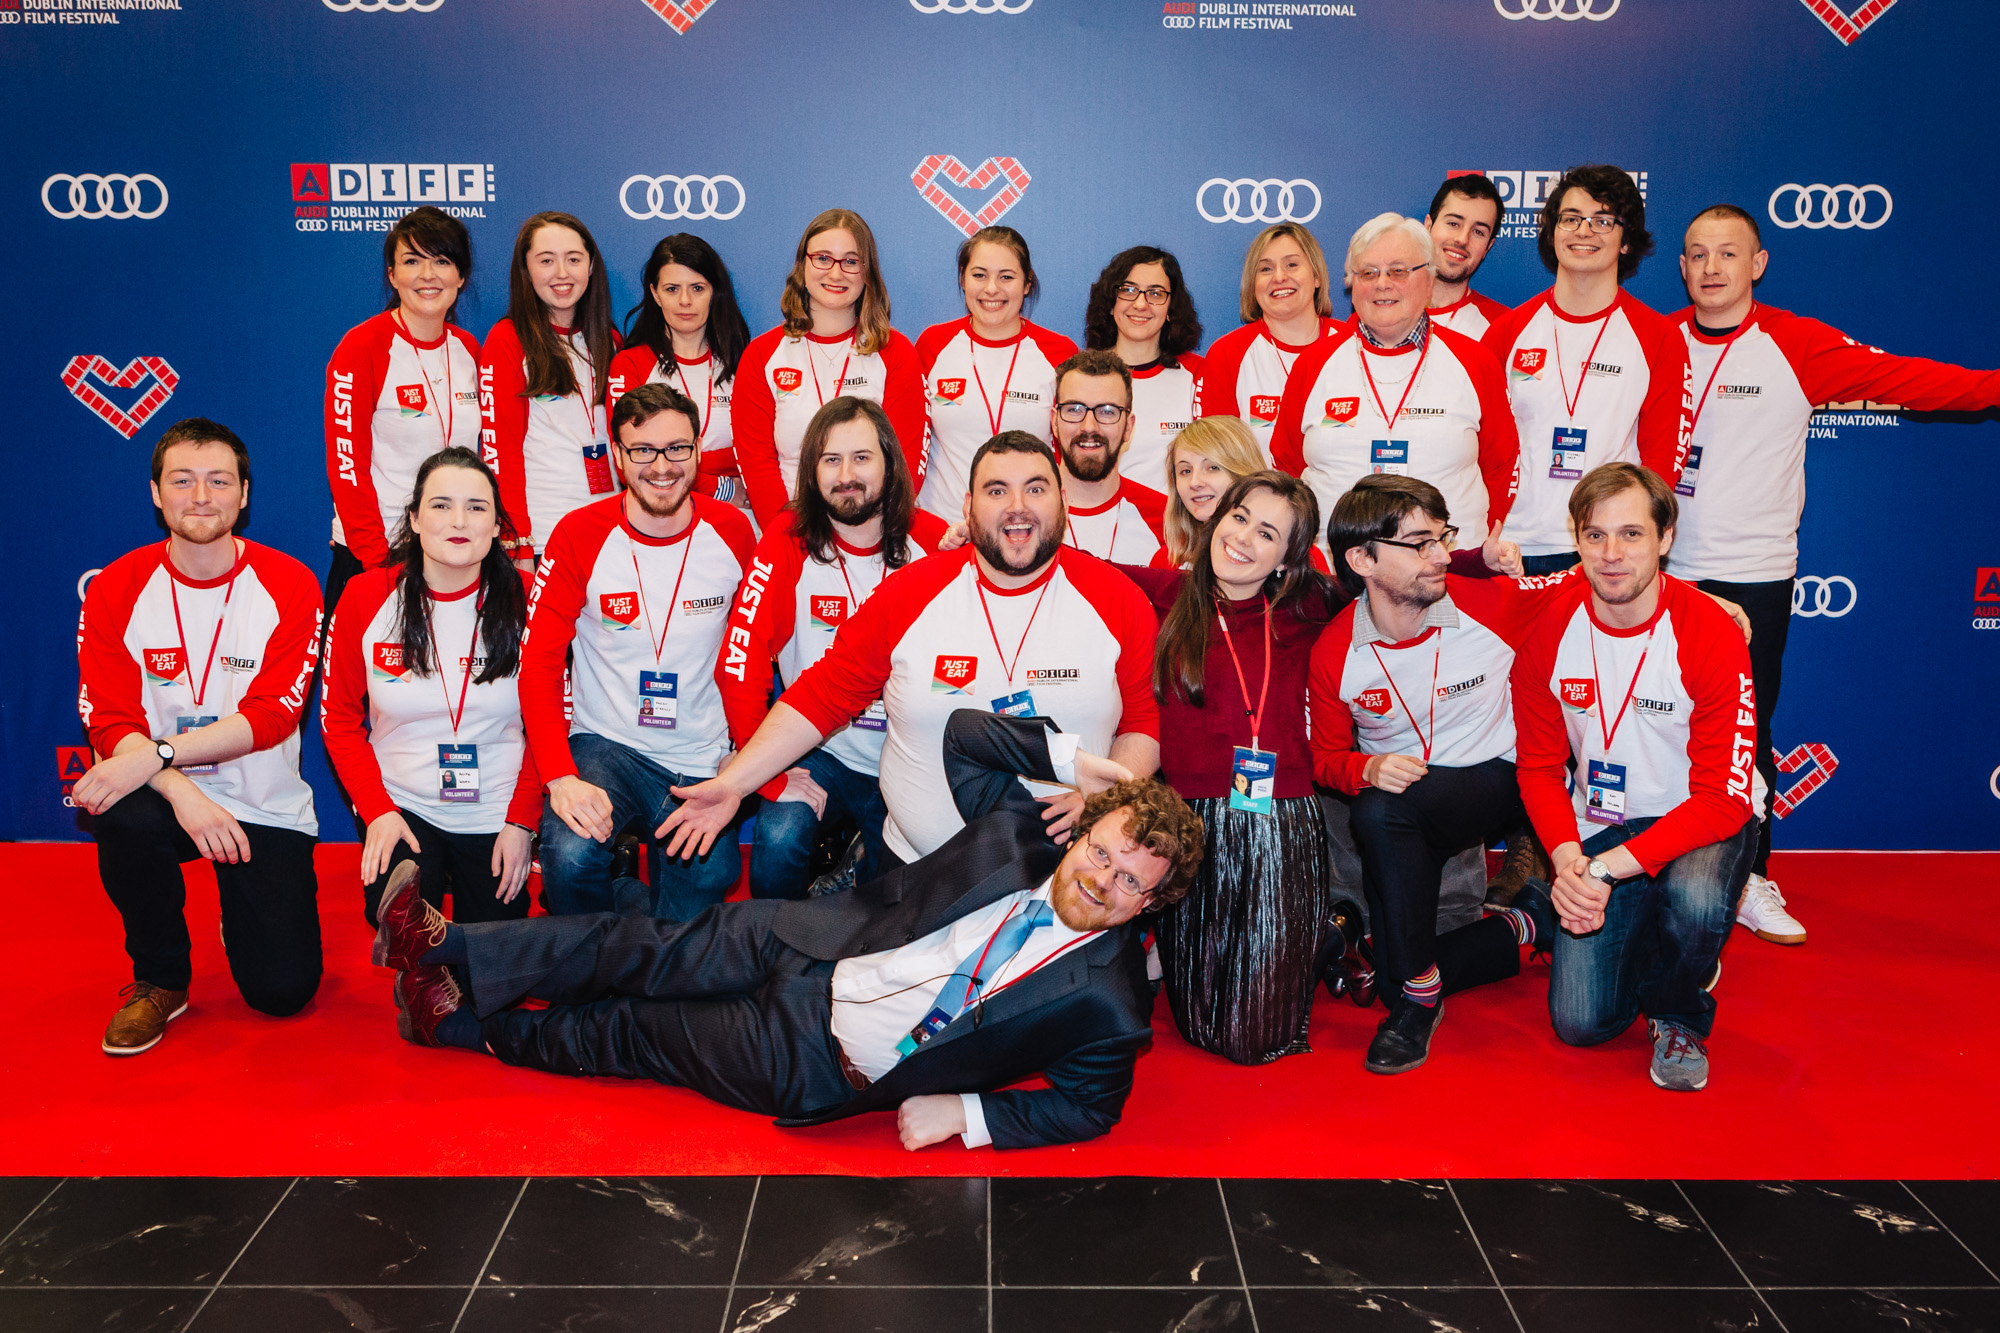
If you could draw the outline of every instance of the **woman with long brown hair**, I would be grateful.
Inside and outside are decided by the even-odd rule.
[[[837,207],[816,215],[802,234],[781,299],[784,323],[752,340],[738,365],[732,413],[738,461],[758,524],[767,527],[791,498],[806,426],[824,403],[846,394],[880,402],[901,443],[913,480],[922,483],[924,419],[923,377],[911,342],[890,325],[890,303],[872,231],[858,213]]]

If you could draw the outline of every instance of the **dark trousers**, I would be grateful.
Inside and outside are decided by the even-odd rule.
[[[347,545],[331,542],[329,567],[324,594],[324,607],[328,624],[347,583],[354,577],[364,572],[365,568]]]
[[[1426,775],[1399,794],[1368,786],[1354,799],[1351,824],[1363,866],[1364,888],[1369,900],[1375,957],[1387,993],[1400,994],[1401,984],[1437,965],[1446,994],[1519,974],[1519,948],[1513,927],[1504,916],[1489,916],[1441,934],[1436,931],[1440,886],[1444,865],[1469,846],[1488,844],[1515,824],[1521,809],[1514,764],[1503,758],[1464,768],[1430,767]]]
[[[1771,812],[1776,793],[1777,771],[1773,754],[1772,723],[1780,692],[1783,659],[1792,611],[1794,579],[1741,584],[1716,580],[1699,580],[1697,588],[1739,604],[1752,624],[1752,637],[1748,646],[1756,700],[1757,752],[1756,765],[1763,776],[1767,790],[1752,873],[1767,875],[1773,824]]]
[[[461,923],[524,919],[530,906],[525,886],[509,904],[496,896],[500,878],[492,872],[492,860],[498,833],[455,833],[440,829],[406,808],[398,809],[423,850],[415,854],[401,840],[396,844],[387,869],[373,883],[362,886],[364,915],[371,927],[378,925],[377,911],[391,871],[402,862],[415,861],[419,868],[421,896],[442,911],[447,891],[452,895],[451,919]]]
[[[878,778],[849,768],[818,747],[798,762],[828,794],[825,816],[816,816],[806,802],[765,800],[757,813],[753,835],[749,883],[752,896],[760,898],[801,898],[807,895],[811,862],[823,826],[851,817],[860,828],[865,853],[857,868],[856,882],[869,882],[888,864],[882,835],[887,811]]]
[[[1545,576],[1559,573],[1580,564],[1580,556],[1574,551],[1550,555],[1532,556],[1522,556],[1523,573],[1528,576]]]
[[[223,941],[231,973],[244,1000],[255,1010],[281,1017],[298,1013],[314,996],[323,970],[313,851],[316,839],[304,833],[244,822],[242,826],[252,853],[248,862],[213,864],[219,890]],[[171,990],[186,990],[191,978],[191,943],[185,916],[185,884],[180,866],[201,855],[179,823],[168,800],[144,785],[94,819],[101,881],[124,922],[126,951],[133,961],[133,979]]]
[[[810,958],[778,940],[770,928],[781,903],[756,900],[718,905],[683,923],[603,913],[462,926],[467,952],[466,976],[486,1044],[505,1063],[573,1075],[611,1075],[685,1086],[723,1104],[771,1116],[801,1116],[829,1109],[852,1096],[830,1028],[833,963]],[[545,1010],[509,1008],[524,997],[547,1001]]]

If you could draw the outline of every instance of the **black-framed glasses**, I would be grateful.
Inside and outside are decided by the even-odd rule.
[[[1608,214],[1601,213],[1587,217],[1578,213],[1562,213],[1555,222],[1557,229],[1568,232],[1577,231],[1587,223],[1592,230],[1600,234],[1605,234],[1622,225],[1619,219]]]
[[[1172,293],[1169,289],[1157,286],[1142,288],[1128,282],[1119,285],[1115,290],[1115,296],[1122,301],[1134,302],[1143,299],[1146,303],[1156,306],[1166,305],[1170,301]]]
[[[697,445],[693,443],[677,443],[659,446],[645,444],[627,445],[621,443],[620,447],[631,461],[642,466],[647,466],[663,455],[671,462],[683,463],[694,457],[697,451]]]
[[[1056,411],[1061,420],[1072,424],[1081,423],[1088,416],[1094,417],[1098,425],[1115,426],[1129,411],[1129,407],[1113,404],[1086,404],[1079,401],[1057,403]]]
[[[860,256],[852,255],[837,258],[830,252],[809,252],[806,257],[815,268],[824,271],[830,270],[837,265],[844,274],[853,275],[860,273],[865,267],[865,262]]]
[[[1455,541],[1460,529],[1454,526],[1446,526],[1439,537],[1427,537],[1417,541],[1408,541],[1386,538],[1373,539],[1376,543],[1409,549],[1426,558],[1438,547],[1448,552],[1454,549]]]

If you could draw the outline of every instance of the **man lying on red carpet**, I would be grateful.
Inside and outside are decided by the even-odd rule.
[[[685,922],[596,914],[453,926],[420,897],[413,874],[392,881],[384,895],[374,961],[397,968],[398,1030],[414,1043],[487,1051],[510,1064],[562,1073],[647,1077],[800,1127],[896,1106],[901,1143],[912,1151],[958,1134],[967,1146],[1017,1147],[1080,1141],[1105,1133],[1120,1118],[1138,1052],[1150,1039],[1151,995],[1136,917],[1181,899],[1203,854],[1202,823],[1167,787],[1079,749],[1048,720],[965,709],[951,715],[944,738],[946,778],[966,827],[931,854],[850,891],[809,899],[724,902]],[[1073,784],[1088,795],[1066,850],[1047,839],[1041,808],[1015,776]],[[1048,1088],[994,1092],[1040,1072]],[[513,1007],[526,997],[549,1002],[546,1010]]]

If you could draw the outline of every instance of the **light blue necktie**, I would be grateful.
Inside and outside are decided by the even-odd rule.
[[[1023,911],[1009,918],[988,945],[984,944],[967,955],[955,969],[938,996],[935,1008],[954,1019],[967,1008],[975,994],[982,994],[988,981],[999,973],[1020,951],[1033,931],[1050,923],[1053,917],[1051,904],[1047,900],[1030,901]]]

